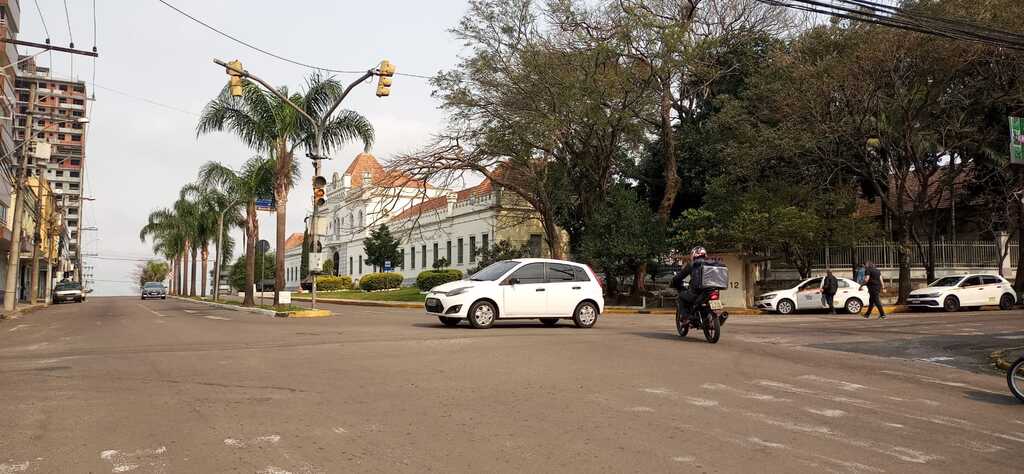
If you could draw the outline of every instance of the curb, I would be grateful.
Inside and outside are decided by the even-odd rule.
[[[385,301],[363,300],[340,299],[330,298],[317,298],[317,303],[326,303],[344,305],[379,307],[390,307],[414,309],[423,309],[423,303],[401,302]],[[310,302],[311,298],[297,298],[293,296],[291,300],[295,301]]]
[[[278,315],[283,314],[287,317],[296,318],[309,318],[328,317],[334,314],[327,310],[306,310],[304,311],[299,311],[287,313],[277,313]]]
[[[16,309],[10,313],[0,314],[0,320],[14,320],[19,319],[22,315],[30,313],[48,307],[49,305],[45,303],[40,303],[33,305],[27,305],[20,308]]]
[[[246,312],[268,316],[286,317],[288,313],[280,313],[270,310],[259,308],[251,308],[212,302],[210,301],[199,300],[183,297],[170,295],[167,297],[174,299],[202,304],[223,309]]]

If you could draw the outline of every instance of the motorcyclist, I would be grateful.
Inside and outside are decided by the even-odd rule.
[[[707,259],[707,251],[702,247],[698,246],[691,249],[691,261],[685,264],[681,271],[676,274],[669,286],[678,292],[677,301],[677,310],[695,326],[700,322],[694,317],[696,313],[691,310],[699,301],[703,294],[692,287],[688,288],[684,286],[684,282],[688,277],[692,283],[694,270],[699,271],[700,266]]]

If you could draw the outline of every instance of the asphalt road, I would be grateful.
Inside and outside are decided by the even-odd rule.
[[[414,310],[334,306],[336,318],[279,319],[169,300],[141,302],[132,298],[93,298],[83,304],[52,307],[0,325],[0,474],[110,472],[202,473],[431,472],[1023,472],[1024,407],[1009,396],[1004,379],[984,368],[979,355],[992,347],[1024,346],[1024,315],[1020,312],[896,315],[885,321],[848,316],[733,317],[726,325],[721,343],[712,346],[696,336],[678,339],[669,316],[608,316],[590,330],[578,330],[565,323],[553,329],[534,323],[499,324],[492,329],[447,328]]]

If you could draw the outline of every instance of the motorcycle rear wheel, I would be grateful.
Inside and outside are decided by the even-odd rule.
[[[712,313],[703,318],[705,322],[703,329],[707,342],[714,344],[720,340],[721,330],[720,318],[716,314]]]
[[[1011,365],[1007,372],[1007,381],[1010,389],[1014,396],[1018,398],[1022,402],[1024,402],[1024,357],[1021,357]]]

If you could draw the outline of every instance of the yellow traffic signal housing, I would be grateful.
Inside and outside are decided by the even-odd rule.
[[[312,184],[313,184],[313,201],[314,207],[318,207],[324,205],[326,201],[325,196],[325,188],[327,181],[325,177],[321,176],[314,176]]]
[[[376,93],[378,97],[390,96],[390,88],[392,84],[392,77],[394,76],[396,68],[394,64],[386,60],[382,60],[378,69],[379,80]]]
[[[229,86],[230,92],[233,97],[240,97],[242,94],[242,72],[238,72],[244,70],[240,61],[235,60],[228,63],[229,67],[225,69],[229,77]]]

